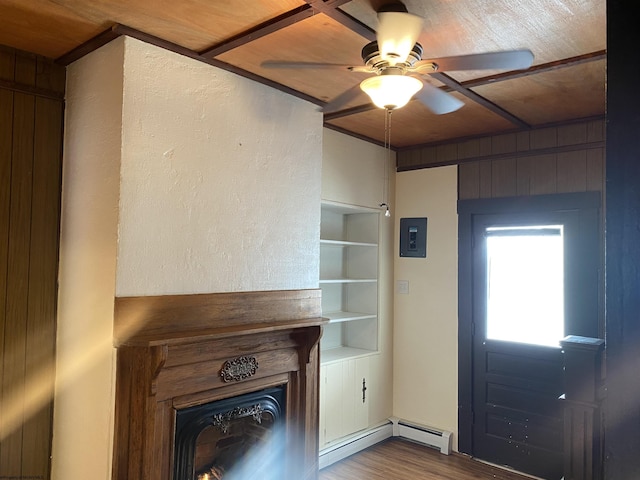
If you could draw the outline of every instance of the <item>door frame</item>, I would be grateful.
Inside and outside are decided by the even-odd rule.
[[[474,215],[509,214],[547,212],[562,210],[583,210],[593,212],[598,216],[598,239],[602,237],[601,192],[578,192],[574,193],[529,196],[462,200],[458,200],[458,451],[473,456],[473,430],[474,422],[473,399],[473,360],[474,356],[473,289],[473,235]],[[596,298],[590,299],[598,313],[598,319],[602,318],[602,303],[600,293]],[[593,259],[597,264],[600,272],[602,263],[602,244],[598,248],[599,258]],[[598,290],[602,292],[601,275],[598,276]],[[595,308],[591,304],[584,308]],[[599,330],[603,328],[599,320]]]

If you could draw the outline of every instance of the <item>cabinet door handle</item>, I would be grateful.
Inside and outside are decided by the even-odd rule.
[[[362,402],[365,403],[366,397],[366,392],[367,388],[366,386],[366,382],[365,378],[363,378],[362,383]]]

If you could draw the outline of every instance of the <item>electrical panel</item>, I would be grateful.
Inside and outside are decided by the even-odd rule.
[[[399,253],[401,257],[411,257],[426,258],[427,219],[426,216],[421,218],[400,218],[400,251]]]

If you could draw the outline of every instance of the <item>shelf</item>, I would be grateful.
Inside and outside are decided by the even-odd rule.
[[[320,355],[321,364],[325,364],[338,361],[374,354],[377,351],[350,347],[338,347],[330,349],[321,350]]]
[[[376,314],[370,314],[366,313],[354,312],[337,311],[335,312],[323,312],[323,317],[328,318],[330,323],[335,323],[352,321],[372,319],[376,319]]]
[[[353,246],[362,247],[375,247],[379,246],[375,243],[350,241],[338,240],[320,239],[320,245],[328,246],[345,247]]]
[[[321,342],[321,347],[323,362],[335,362],[377,352],[378,345],[378,311],[379,211],[371,211],[357,207],[350,207],[322,204],[320,239],[320,258],[319,285],[322,291],[322,298],[321,302],[323,317],[328,318]]]
[[[326,200],[322,200],[322,207],[323,211],[324,211],[340,215],[348,215],[356,213],[367,213],[371,214],[380,215],[383,211],[379,208],[375,208],[330,201]]]
[[[378,279],[374,278],[357,279],[353,278],[336,278],[334,279],[320,279],[319,282],[321,284],[343,284],[364,283],[376,283]]]

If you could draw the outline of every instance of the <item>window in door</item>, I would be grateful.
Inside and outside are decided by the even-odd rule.
[[[490,227],[485,230],[486,242],[487,302],[486,339],[499,340],[540,345],[557,346],[564,335],[564,242],[562,225],[532,225],[530,226]]]

